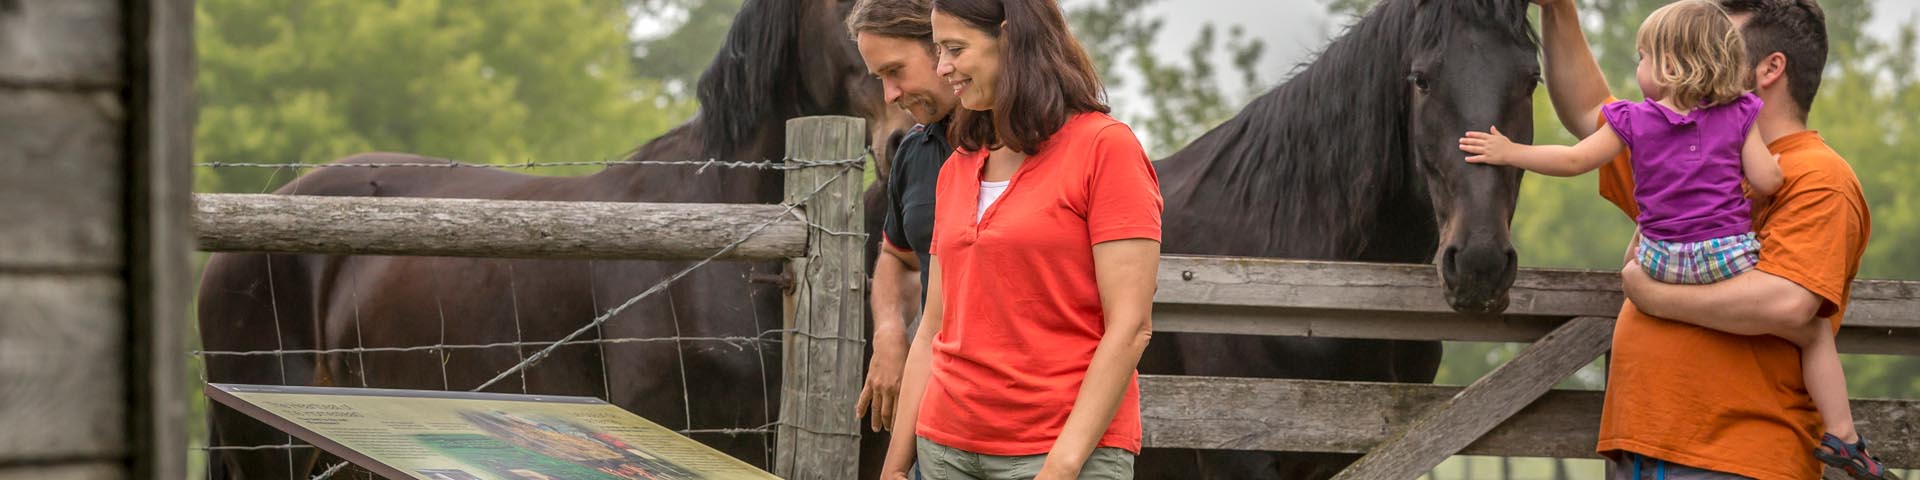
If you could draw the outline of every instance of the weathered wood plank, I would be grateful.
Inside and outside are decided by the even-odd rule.
[[[1432,266],[1404,264],[1373,264],[1253,258],[1179,256],[1163,256],[1156,302],[1187,304],[1415,312],[1431,313],[1450,312]],[[1594,272],[1526,269],[1521,272],[1511,290],[1512,299],[1508,314],[1560,316],[1609,316],[1617,314],[1622,296],[1618,292],[1618,278]]]
[[[196,195],[196,224],[201,250],[380,255],[684,260],[704,258],[740,238],[749,239],[720,258],[734,260],[772,260],[802,255],[806,239],[806,225],[779,205],[521,201],[457,199],[216,194]],[[781,219],[755,233],[754,229],[774,218]]]
[[[132,399],[129,444],[131,477],[161,480],[186,478],[188,387],[194,380],[185,372],[186,344],[184,336],[193,331],[189,324],[187,299],[192,296],[194,277],[189,263],[194,250],[191,217],[193,180],[191,143],[194,135],[196,106],[192,93],[196,74],[193,41],[194,8],[192,0],[155,0],[129,3],[130,48],[128,179],[129,253],[127,273],[131,366],[127,376]]]
[[[1184,322],[1183,318],[1169,318],[1171,331],[1202,331],[1232,329],[1234,333],[1255,333],[1264,329],[1247,322],[1267,311],[1324,313],[1329,311],[1438,314],[1446,317],[1420,315],[1388,315],[1371,318],[1452,322],[1448,325],[1413,329],[1454,336],[1477,335],[1478,328],[1455,328],[1460,325],[1484,324],[1496,317],[1456,315],[1446,304],[1432,267],[1421,265],[1379,264],[1173,255],[1163,256],[1156,299],[1157,312],[1176,305],[1188,312],[1230,311],[1238,321]],[[1521,269],[1511,291],[1512,303],[1503,318],[1518,316],[1569,318],[1579,316],[1617,316],[1622,301],[1616,272]],[[1856,281],[1845,326],[1869,332],[1920,329],[1920,299],[1920,281]],[[1374,328],[1340,331],[1325,320],[1308,324],[1278,325],[1275,330],[1298,333],[1311,325],[1318,334],[1392,339],[1393,333]],[[1534,322],[1521,328],[1492,328],[1487,338],[1446,338],[1464,340],[1503,340],[1541,325]],[[1363,317],[1345,314],[1350,320]]]
[[[1614,320],[1606,317],[1579,317],[1556,329],[1459,393],[1435,405],[1407,428],[1373,450],[1338,475],[1334,479],[1412,478],[1433,468],[1543,395],[1561,380],[1596,359],[1610,347]]]
[[[108,0],[16,0],[0,3],[0,87],[16,88],[40,88],[70,91],[83,89],[110,90],[122,84],[124,63],[122,53],[125,41],[121,2]]]
[[[1383,312],[1178,304],[1156,304],[1154,308],[1155,331],[1253,335],[1306,336],[1338,338],[1357,338],[1499,342],[1532,342],[1566,322],[1568,317],[1515,315],[1481,316],[1445,313]],[[1865,328],[1848,326],[1839,333],[1839,347],[1845,353],[1920,355],[1920,329]]]
[[[1140,377],[1145,443],[1149,447],[1364,453],[1394,436],[1433,406],[1458,394],[1463,388],[1432,385],[1145,375]],[[1593,458],[1602,398],[1601,392],[1553,390],[1462,450],[1460,454],[1541,457]],[[1854,400],[1853,405],[1862,430],[1876,442],[1876,450],[1888,463],[1902,468],[1920,466],[1920,401]]]
[[[116,268],[122,264],[121,235],[123,112],[117,93],[79,93],[0,89],[0,223],[7,226],[0,233],[0,268],[32,270],[99,270]],[[0,39],[13,35],[0,25]],[[56,2],[29,3],[42,6]]]
[[[864,349],[865,306],[864,238],[844,232],[863,232],[861,171],[845,167],[822,167],[788,171],[786,188],[788,204],[804,202],[804,216],[821,227],[809,232],[807,256],[789,263],[795,284],[793,328],[783,380],[775,469],[785,479],[841,479],[857,477],[859,424],[852,411],[861,387]],[[865,121],[852,117],[805,117],[787,121],[787,152],[791,158],[803,160],[830,160],[855,158],[865,150]]]
[[[0,275],[0,433],[0,464],[29,461],[80,458],[112,458],[125,453],[126,443],[125,296],[119,276],[111,274]]]
[[[126,478],[138,478],[127,475],[124,466],[118,463],[101,461],[60,465],[28,466],[0,467],[0,480],[114,480]]]
[[[1251,307],[1156,303],[1154,310],[1154,326],[1157,331],[1231,334],[1420,340],[1532,342],[1564,323],[1569,318],[1513,315],[1493,316],[1474,316],[1457,314]]]

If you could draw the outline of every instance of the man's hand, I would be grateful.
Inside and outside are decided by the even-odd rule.
[[[1638,253],[1641,246],[1641,234],[1637,227],[1623,255],[1623,264],[1629,264],[1637,261]]]
[[[874,332],[874,353],[870,361],[865,382],[856,404],[856,415],[868,417],[871,429],[876,432],[891,429],[895,414],[907,352],[907,345],[904,332],[900,329],[889,328]]]

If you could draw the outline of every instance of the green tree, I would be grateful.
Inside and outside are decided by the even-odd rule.
[[[742,7],[742,0],[625,0],[636,19],[644,18],[670,25],[670,30],[655,37],[637,39],[633,49],[633,72],[641,78],[656,79],[663,83],[666,95],[677,100],[692,100],[694,84],[720,47],[735,15]]]
[[[1264,52],[1264,41],[1248,36],[1240,26],[1230,28],[1222,45],[1215,25],[1203,24],[1199,36],[1187,49],[1185,57],[1172,61],[1161,60],[1152,51],[1164,26],[1164,19],[1144,17],[1143,10],[1157,0],[1107,0],[1073,7],[1066,12],[1076,37],[1092,56],[1101,79],[1110,90],[1127,86],[1127,80],[1138,79],[1148,110],[1124,119],[1146,135],[1151,156],[1159,159],[1177,151],[1232,116],[1263,87],[1256,68]],[[1238,91],[1222,91],[1215,56],[1223,54],[1227,57],[1239,80]]]
[[[503,163],[612,160],[692,114],[690,104],[661,98],[659,82],[633,76],[626,35],[628,11],[614,0],[545,0],[538,2],[448,2],[437,0],[370,2],[347,0],[204,0],[197,2],[200,120],[196,134],[196,157],[199,162],[320,163],[367,150],[400,151],[481,163]],[[265,191],[286,183],[295,172],[241,168],[201,168],[197,177],[202,191]],[[583,173],[592,167],[547,170],[542,173]]]

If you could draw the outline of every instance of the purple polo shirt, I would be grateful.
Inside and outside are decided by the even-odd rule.
[[[1635,187],[1634,196],[1640,211],[1637,222],[1648,239],[1671,242],[1696,242],[1751,232],[1750,204],[1742,190],[1743,171],[1742,150],[1764,101],[1750,93],[1726,104],[1696,109],[1683,116],[1650,99],[1639,102],[1620,101],[1604,106],[1601,113],[1632,153],[1631,160]]]

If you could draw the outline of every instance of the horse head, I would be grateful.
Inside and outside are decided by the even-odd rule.
[[[1405,87],[1409,93],[1407,133],[1409,153],[1424,177],[1439,229],[1439,245],[1434,257],[1451,308],[1465,313],[1497,313],[1505,310],[1517,267],[1517,257],[1510,241],[1510,223],[1517,201],[1522,171],[1517,168],[1467,164],[1457,142],[1466,131],[1496,128],[1519,143],[1532,143],[1532,95],[1541,78],[1537,43],[1526,17],[1526,0],[1405,0],[1415,4],[1408,45],[1401,57],[1406,69]]]

